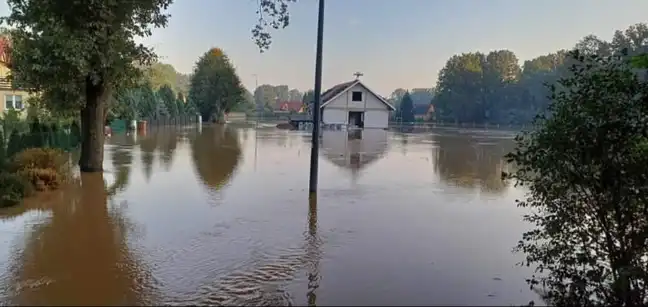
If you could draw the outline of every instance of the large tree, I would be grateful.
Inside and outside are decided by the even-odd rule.
[[[440,118],[447,120],[455,120],[461,122],[475,122],[483,119],[483,104],[484,98],[482,94],[482,86],[485,57],[483,53],[465,53],[460,55],[456,55],[449,59],[444,67],[440,72],[437,84],[437,93],[435,101],[435,107],[441,112]]]
[[[546,112],[549,101],[547,97],[549,92],[545,84],[556,84],[557,79],[573,75],[568,69],[578,62],[566,56],[567,51],[561,50],[525,61],[519,68],[517,56],[509,50],[498,50],[487,53],[466,53],[454,56],[448,60],[444,68],[440,71],[433,103],[437,114],[436,118],[445,121],[452,121],[464,123],[489,124],[529,124],[535,115]],[[642,54],[648,52],[648,26],[644,24],[635,24],[622,31],[615,31],[613,38],[609,43],[593,35],[586,36],[574,46],[581,54],[605,56],[619,56],[623,62],[630,56],[634,56],[637,67],[641,66]],[[648,77],[648,71],[643,71],[644,77]]]
[[[387,99],[394,107],[398,108],[400,103],[404,96],[407,92],[407,90],[403,88],[396,88],[390,95]]]
[[[576,64],[570,68],[571,74],[559,82],[560,87],[553,86],[550,106],[551,116],[539,116],[533,129],[517,138],[518,147],[508,158],[517,166],[513,176],[529,193],[517,204],[528,209],[525,219],[533,224],[536,228],[525,233],[517,248],[526,255],[525,264],[535,266],[539,274],[528,279],[530,286],[539,288],[547,304],[555,306],[645,306],[648,302],[648,217],[648,186],[645,181],[648,170],[648,110],[648,84],[623,62],[610,57],[598,57],[576,51],[572,54]]]
[[[220,48],[212,48],[201,56],[197,62],[191,80],[189,95],[189,99],[194,103],[204,120],[210,120],[215,121],[220,120],[223,114],[230,111],[239,104],[244,103],[245,99],[245,91],[237,74],[234,67],[225,53]]]
[[[150,82],[151,86],[156,90],[157,90],[166,85],[172,89],[176,93],[181,93],[185,96],[188,92],[190,76],[178,72],[172,65],[159,62],[157,62],[147,67],[143,68],[144,74],[144,81]]]
[[[288,93],[289,99],[287,100],[294,101],[301,101],[303,97],[303,93],[296,89],[291,89]]]
[[[147,64],[154,59],[154,53],[148,48],[135,42],[135,38],[151,35],[151,28],[165,26],[169,16],[163,12],[173,0],[108,0],[102,1],[86,0],[70,1],[32,0],[8,0],[10,15],[4,19],[12,28],[12,73],[17,83],[35,92],[40,90],[53,106],[69,108],[80,111],[82,131],[82,144],[79,165],[82,172],[97,172],[103,170],[104,123],[111,98],[117,89],[133,80],[138,73],[137,64]]]

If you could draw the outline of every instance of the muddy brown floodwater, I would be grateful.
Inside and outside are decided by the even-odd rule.
[[[498,305],[523,304],[538,298],[523,282],[530,270],[514,266],[522,257],[510,251],[527,227],[513,201],[524,193],[500,180],[500,174],[508,168],[502,157],[512,146],[512,133],[487,131],[441,130],[423,133],[403,133],[367,129],[357,136],[338,131],[323,131],[318,203],[309,203],[307,194],[310,139],[308,133],[229,125],[224,127],[184,128],[154,128],[145,136],[114,135],[106,146],[104,175],[82,175],[80,181],[58,192],[40,195],[21,206],[0,211],[0,303],[26,305],[125,305],[129,304],[296,305]]]

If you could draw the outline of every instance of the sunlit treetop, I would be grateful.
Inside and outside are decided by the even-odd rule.
[[[224,53],[223,53],[222,49],[216,47],[209,50],[211,51],[209,51],[213,56],[217,56],[218,57],[223,56]]]

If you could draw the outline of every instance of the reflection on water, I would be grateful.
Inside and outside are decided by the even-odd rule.
[[[191,149],[193,161],[196,171],[203,183],[212,189],[217,190],[230,179],[241,158],[241,151],[238,137],[235,130],[227,128],[219,128],[217,129],[204,129],[191,144]]]
[[[523,304],[536,298],[523,281],[529,272],[513,266],[520,259],[509,252],[527,225],[520,221],[521,212],[512,202],[523,193],[497,180],[507,165],[500,158],[511,147],[511,136],[502,133],[461,131],[436,131],[432,133],[397,133],[368,129],[350,136],[345,131],[323,131],[318,200],[307,196],[310,141],[308,133],[267,129],[229,126],[151,129],[145,136],[115,135],[107,143],[104,175],[85,175],[64,190],[39,196],[22,206],[0,211],[0,232],[7,252],[0,254],[0,301],[5,304],[92,305],[158,304],[179,305],[427,305],[431,304],[490,305]]]
[[[506,183],[501,180],[501,173],[508,170],[506,164],[503,160],[504,155],[513,149],[511,139],[488,136],[457,134],[446,134],[444,135],[435,135],[433,139],[438,145],[436,154],[437,158],[435,164],[436,171],[443,180],[464,187],[480,187],[483,191],[494,192],[500,192],[506,188]]]
[[[374,129],[362,131],[337,131],[327,130],[322,132],[321,144],[323,154],[329,161],[338,166],[349,170],[354,178],[357,177],[360,171],[383,157],[388,149],[388,132],[384,130]]]
[[[316,292],[319,287],[320,278],[319,267],[321,255],[320,247],[321,239],[318,235],[317,230],[317,198],[312,195],[309,198],[308,223],[308,231],[306,237],[306,257],[309,261],[308,270],[308,285],[307,298],[308,306],[316,306],[317,295]]]
[[[73,184],[63,191],[28,201],[26,207],[47,207],[51,212],[50,218],[26,233],[24,246],[19,250],[11,250],[17,256],[12,258],[10,283],[8,304],[14,305],[104,305],[149,304],[153,301],[152,279],[148,271],[148,265],[140,261],[137,254],[129,249],[126,239],[131,229],[127,218],[119,205],[109,207],[103,176],[100,174],[82,175],[79,182]]]

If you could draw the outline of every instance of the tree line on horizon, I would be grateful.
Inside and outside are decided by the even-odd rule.
[[[575,62],[568,57],[568,50],[561,50],[526,61],[520,66],[514,52],[504,49],[487,53],[475,52],[464,53],[451,57],[439,73],[433,104],[435,108],[437,120],[481,124],[486,123],[521,124],[530,123],[537,114],[545,112],[549,103],[550,85],[556,84],[559,79],[570,74],[569,69]],[[644,23],[639,23],[622,30],[615,30],[611,41],[605,41],[593,35],[586,36],[573,47],[583,54],[596,54],[602,56],[610,56],[625,50],[632,56],[646,51],[648,44],[648,26]]]
[[[484,52],[468,52],[452,56],[440,71],[436,85],[429,88],[395,89],[386,99],[396,107],[397,111],[393,112],[392,119],[407,122],[415,121],[415,115],[424,115],[433,106],[434,113],[430,120],[436,121],[460,123],[518,125],[530,123],[537,114],[545,112],[549,102],[549,86],[568,73],[569,60],[567,56],[568,50],[564,49],[521,62],[513,51],[506,49]],[[278,101],[300,101],[307,106],[313,100],[313,90],[302,92],[287,85],[260,84],[252,93],[246,89],[237,110],[251,114],[270,113],[275,109]],[[644,23],[639,23],[622,30],[615,31],[611,41],[605,41],[593,35],[588,35],[575,44],[574,48],[589,54],[609,55],[626,48],[631,54],[645,50],[648,40],[648,26]],[[408,93],[407,103],[401,104]]]
[[[100,149],[104,141],[99,132],[115,104],[110,102],[124,93],[141,86],[142,67],[147,67],[157,62],[157,57],[152,49],[135,42],[134,38],[150,36],[154,28],[166,27],[170,16],[166,11],[173,0],[149,0],[137,1],[121,7],[120,1],[94,2],[77,2],[63,8],[53,2],[44,0],[23,1],[8,0],[9,14],[1,20],[11,29],[11,70],[14,84],[35,94],[50,111],[64,113],[79,118],[83,130],[82,151],[80,165],[82,171],[99,172],[102,168]],[[554,80],[564,68],[564,55],[559,52],[527,61],[520,69],[512,52],[504,50],[487,54],[469,53],[453,56],[440,72],[432,103],[435,107],[436,119],[478,123],[493,122],[526,122],[546,106],[544,82]],[[181,76],[165,65],[158,64],[160,73],[148,74],[150,88],[158,91],[162,86],[158,79],[173,80],[168,84],[177,100],[180,93],[205,117],[218,121],[225,111],[255,108],[258,101],[250,102],[250,97],[264,97],[265,101],[269,96],[263,88],[250,93],[245,90],[229,59],[220,49],[214,48],[206,52],[198,62],[191,77]],[[259,10],[265,12],[252,32],[258,46],[263,51],[270,46],[270,30],[288,26],[287,0],[261,1]],[[598,44],[616,50],[623,46],[636,49],[638,40],[645,36],[645,25],[639,24],[623,32],[618,31],[610,44],[591,37],[578,44],[586,46]],[[167,113],[179,104],[165,103]],[[289,99],[298,97],[296,91],[288,90]],[[284,95],[286,87],[282,86],[275,94]],[[202,83],[195,82],[200,72]],[[212,86],[210,91],[198,88]],[[208,97],[210,101],[195,101]],[[301,99],[309,99],[307,93]]]

